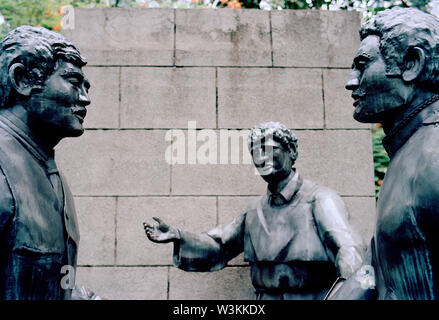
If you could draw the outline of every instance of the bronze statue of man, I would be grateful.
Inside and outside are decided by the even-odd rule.
[[[84,132],[83,123],[86,112],[86,106],[90,104],[88,93],[90,85],[81,68],[87,63],[74,46],[61,35],[45,29],[27,26],[21,26],[9,32],[0,43],[0,299],[30,299],[37,300],[56,299],[70,299],[73,291],[75,297],[85,296],[83,289],[73,290],[79,237],[77,222],[72,195],[64,179],[58,170],[54,160],[54,148],[60,140],[66,137],[78,137]]]
[[[363,248],[361,238],[350,226],[347,220],[348,212],[342,199],[331,189],[319,186],[308,180],[304,180],[293,166],[297,158],[297,137],[281,123],[268,122],[255,127],[251,131],[249,137],[249,148],[255,165],[263,179],[268,183],[267,192],[248,205],[244,212],[227,225],[218,227],[206,233],[199,235],[192,234],[167,225],[160,218],[153,218],[159,223],[153,225],[144,223],[146,234],[151,241],[159,243],[174,242],[173,262],[178,268],[188,271],[215,271],[224,268],[229,260],[244,252],[244,260],[251,264],[251,277],[257,299],[322,299],[337,277],[349,277],[362,263]]]
[[[379,13],[369,22],[362,26],[360,31],[361,43],[353,63],[353,68],[345,88],[352,91],[355,106],[354,119],[367,123],[381,122],[386,135],[382,142],[391,160],[380,191],[377,208],[376,228],[365,264],[373,267],[375,278],[375,288],[369,288],[362,283],[364,273],[352,276],[331,295],[331,299],[393,299],[402,300],[439,299],[439,119],[439,20],[433,16],[415,9],[394,8]]]

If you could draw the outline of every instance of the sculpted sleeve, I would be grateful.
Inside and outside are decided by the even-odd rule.
[[[324,243],[330,257],[334,262],[338,270],[340,277],[347,278],[357,270],[362,265],[365,248],[362,240],[359,234],[352,228],[348,222],[348,212],[346,206],[338,194],[327,188],[321,188],[316,194],[314,205],[314,216],[321,239]]]
[[[12,219],[14,215],[14,204],[12,194],[9,185],[5,176],[1,168],[0,169],[0,235],[2,235],[4,231],[8,226]]]
[[[180,241],[174,242],[174,250],[173,259],[174,263],[177,267],[186,271],[216,271],[225,267],[228,261],[235,257],[243,251],[244,227],[246,214],[242,214],[236,218],[229,224],[223,227],[218,227],[208,232],[197,235],[184,231],[180,231]]]

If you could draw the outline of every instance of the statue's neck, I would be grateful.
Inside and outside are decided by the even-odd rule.
[[[30,136],[43,150],[47,154],[53,153],[53,150],[60,140],[58,137],[48,130],[47,126],[42,123],[39,119],[34,118],[24,106],[20,104],[15,104],[15,105],[6,109],[1,109],[0,112],[3,113],[7,112],[12,114],[16,118],[21,121],[23,125],[27,127],[27,132]]]
[[[287,177],[279,181],[273,182],[274,183],[269,183],[268,187],[271,192],[275,194],[277,194],[281,192],[289,182],[291,180],[295,173],[295,169],[293,168],[290,173]]]
[[[432,92],[420,89],[412,91],[412,95],[407,98],[405,104],[391,112],[383,119],[382,123],[385,134],[391,133],[397,126],[402,124],[405,120],[413,114],[417,108],[434,95],[434,93]]]

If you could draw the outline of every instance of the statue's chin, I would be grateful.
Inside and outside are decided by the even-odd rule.
[[[261,176],[264,177],[271,175],[273,172],[273,167],[271,166],[267,167],[258,168],[258,171]]]
[[[355,109],[354,113],[353,114],[353,118],[357,121],[363,123],[373,123],[380,122],[379,117],[380,119],[379,115],[375,114],[370,114],[362,112],[360,111],[362,110]]]

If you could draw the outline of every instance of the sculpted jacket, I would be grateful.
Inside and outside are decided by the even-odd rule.
[[[376,229],[364,262],[365,266],[372,266],[374,271],[373,286],[363,286],[367,277],[360,269],[343,284],[330,299],[428,300],[439,299],[439,137],[439,102],[424,109],[397,131],[389,133],[383,140],[383,145],[391,159],[381,188],[378,201]]]
[[[3,112],[0,116],[0,299],[70,299],[73,283],[66,282],[63,289],[61,285],[62,278],[66,275],[67,271],[62,272],[63,266],[68,265],[75,268],[76,264],[79,235],[72,195],[64,181],[59,176],[53,157],[44,153],[30,136],[27,127],[11,113]],[[58,189],[52,182],[50,175],[55,175],[59,182]],[[74,281],[74,277],[70,277],[70,281]]]
[[[377,224],[375,236],[372,242],[373,255],[372,257],[377,279],[378,299],[439,299],[439,141],[439,102],[426,108],[394,135],[389,136],[382,142],[390,157],[390,163],[380,191],[378,203]]]
[[[279,194],[273,194],[269,191],[248,206],[244,213],[237,217],[228,225],[216,228],[199,236],[180,230],[181,240],[174,243],[174,264],[185,271],[215,271],[224,268],[229,260],[244,251],[244,260],[250,263],[252,281],[258,298],[266,294],[283,299],[277,294],[301,292],[326,292],[337,276],[348,277],[362,264],[363,246],[361,238],[350,226],[347,221],[347,210],[341,198],[331,189],[319,186],[307,180],[303,180],[296,171],[288,183]],[[314,294],[308,298],[317,298]]]

